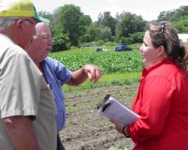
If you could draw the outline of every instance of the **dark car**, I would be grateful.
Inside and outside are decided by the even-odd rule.
[[[125,45],[119,45],[115,47],[115,51],[131,51],[133,49]]]
[[[101,51],[103,51],[103,47],[96,47],[95,50],[96,52]]]

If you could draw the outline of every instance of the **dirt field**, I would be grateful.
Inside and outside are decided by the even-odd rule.
[[[107,150],[111,147],[115,147],[120,148],[125,147],[129,150],[133,148],[134,145],[130,138],[126,138],[121,134],[120,134],[115,130],[114,125],[105,118],[99,115],[96,108],[99,101],[103,99],[106,94],[109,93],[113,96],[118,99],[126,105],[130,107],[133,99],[137,90],[138,84],[133,84],[135,85],[117,86],[107,87],[88,90],[72,92],[65,93],[66,100],[67,114],[67,118],[66,125],[63,131],[62,130],[60,136],[66,150]]]

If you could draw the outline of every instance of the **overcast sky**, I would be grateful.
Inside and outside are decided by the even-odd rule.
[[[120,13],[123,11],[125,11],[133,13],[137,15],[141,15],[146,21],[156,20],[160,12],[165,11],[167,11],[179,8],[181,6],[187,6],[188,4],[188,0],[32,0],[34,3],[37,9],[37,11],[42,11],[53,12],[57,7],[62,6],[66,4],[73,4],[80,7],[81,11],[86,15],[88,15],[93,19],[91,20],[96,21],[98,16],[100,12],[109,11],[110,11],[112,16],[115,17],[116,13]]]

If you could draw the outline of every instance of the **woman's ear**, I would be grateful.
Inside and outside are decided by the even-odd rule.
[[[166,56],[166,52],[163,45],[162,45],[158,47],[158,56],[162,57]]]

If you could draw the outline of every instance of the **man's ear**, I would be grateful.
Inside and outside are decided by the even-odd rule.
[[[21,29],[23,28],[23,20],[20,19],[17,21],[16,22],[15,24],[16,28]]]

